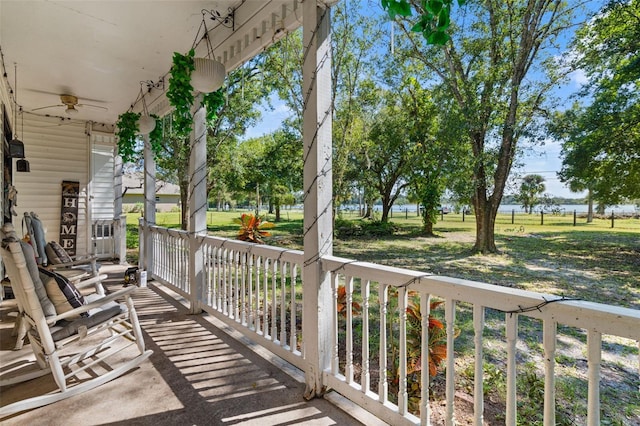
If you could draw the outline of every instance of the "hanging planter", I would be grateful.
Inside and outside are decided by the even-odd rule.
[[[210,93],[220,88],[224,82],[226,71],[225,65],[215,59],[203,58],[194,58],[194,69],[191,74],[191,83],[194,89],[203,93]]]
[[[144,135],[151,133],[155,129],[156,125],[156,120],[149,115],[141,115],[138,121],[139,134]]]

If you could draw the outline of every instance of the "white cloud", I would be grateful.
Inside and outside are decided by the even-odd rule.
[[[586,74],[583,70],[579,69],[575,71],[574,71],[569,74],[569,77],[572,83],[579,88],[580,88],[587,84],[588,82],[588,78]]]

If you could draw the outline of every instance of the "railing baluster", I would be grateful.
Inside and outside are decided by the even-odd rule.
[[[242,278],[241,271],[241,266],[240,262],[241,254],[239,250],[234,250],[234,256],[233,260],[234,268],[234,318],[236,322],[241,322],[240,315],[241,306],[240,293],[240,287]]]
[[[331,345],[331,371],[334,376],[339,373],[339,346],[338,337],[339,333],[338,326],[338,304],[339,273],[335,272],[331,272],[330,280],[332,288],[332,322]]]
[[[281,278],[281,289],[280,312],[280,345],[284,347],[287,343],[286,324],[286,300],[287,292],[286,294],[287,270],[287,262],[280,262]]]
[[[291,269],[291,314],[290,312],[291,319],[290,342],[291,351],[294,352],[297,350],[297,313],[296,292],[297,272],[298,268],[298,264],[292,264]]]
[[[277,317],[277,274],[279,265],[283,262],[274,260],[273,262],[272,274],[271,303],[271,329],[270,336],[272,341],[276,341],[278,338],[278,334],[276,321]]]
[[[255,294],[253,308],[254,312],[253,316],[254,320],[254,331],[259,334],[261,330],[260,309],[259,311],[260,303],[260,288],[261,276],[262,258],[258,256],[256,257],[255,268],[256,275],[255,278]]]
[[[407,373],[407,349],[406,334],[407,330],[406,325],[408,297],[406,287],[400,287],[398,290],[399,326],[399,378],[398,405],[399,413],[404,416],[408,411]]]
[[[379,384],[378,388],[379,400],[382,404],[386,404],[388,401],[387,365],[387,316],[388,294],[388,285],[380,283],[379,286],[380,320],[379,333],[380,337],[379,356]]]
[[[345,299],[346,304],[345,308],[346,324],[346,359],[345,372],[346,382],[349,384],[353,382],[353,308],[353,277],[349,276],[345,279]]]
[[[483,341],[484,319],[484,307],[474,303],[473,308],[474,340],[475,352],[474,392],[474,425],[479,426],[483,425],[484,402],[483,379]]]
[[[241,280],[240,297],[240,323],[246,326],[247,325],[246,304],[246,287],[248,264],[248,254],[245,252],[241,252],[240,255]]]
[[[455,423],[454,409],[455,405],[455,367],[454,348],[455,328],[454,330],[456,302],[452,299],[447,299],[445,303],[445,315],[447,342],[446,375],[446,413],[445,424],[448,426],[453,426]]]
[[[516,348],[517,338],[518,318],[518,314],[506,314],[506,332],[507,358],[506,409],[506,426],[515,426],[517,423],[517,400],[516,377]]]
[[[429,399],[429,377],[430,373],[429,368],[429,318],[430,314],[431,294],[424,292],[420,292],[421,335],[421,390],[420,413],[421,425],[430,425],[430,416],[431,418]]]
[[[250,253],[248,253],[249,261],[247,285],[247,298],[248,296],[247,304],[247,308],[248,318],[247,327],[252,330],[254,321],[253,310],[253,283],[254,261],[254,256]]]
[[[361,386],[362,392],[366,394],[370,389],[370,371],[369,348],[369,308],[370,286],[370,280],[362,280],[361,288],[362,306],[362,359]]]
[[[271,259],[265,257],[263,264],[263,272],[262,305],[261,303],[262,311],[262,332],[265,339],[268,335],[269,329],[269,318],[268,301],[269,279],[269,273],[270,269]]]
[[[587,346],[588,368],[588,379],[587,422],[588,426],[596,426],[600,425],[600,374],[601,352],[601,333],[591,329],[587,331]]]
[[[543,337],[544,355],[545,377],[544,408],[544,426],[555,426],[556,422],[555,417],[555,362],[556,340],[556,331],[557,327],[555,321],[548,319],[543,322]]]

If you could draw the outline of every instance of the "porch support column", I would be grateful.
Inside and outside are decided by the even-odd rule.
[[[190,174],[188,199],[189,207],[189,233],[190,237],[189,264],[190,300],[190,313],[197,314],[202,312],[200,302],[203,293],[204,279],[204,269],[201,242],[207,231],[206,223],[207,201],[207,167],[206,124],[206,110],[203,106],[194,113],[193,128],[191,135],[191,147],[189,169]],[[195,104],[199,104],[198,98]]]
[[[148,274],[152,274],[153,251],[151,234],[148,229],[148,225],[156,225],[156,205],[155,198],[156,176],[156,168],[155,159],[151,148],[149,135],[143,135],[144,147],[144,219],[143,234],[140,238],[144,241],[140,251],[139,264],[139,268],[143,270],[147,270]]]
[[[123,213],[122,177],[123,173],[123,163],[121,155],[115,155],[114,162],[114,193],[115,197],[114,202],[114,236],[114,251],[118,258],[121,265],[126,263],[126,217]]]
[[[332,201],[331,74],[330,19],[329,9],[318,5],[315,0],[303,2],[303,42],[304,48],[303,81],[304,110],[303,117],[304,167],[304,252],[303,275],[303,341],[305,358],[308,363],[305,372],[306,388],[304,397],[308,399],[322,395],[325,389],[323,378],[323,372],[330,367],[332,303],[330,277],[323,269],[320,261],[322,257],[332,254]]]

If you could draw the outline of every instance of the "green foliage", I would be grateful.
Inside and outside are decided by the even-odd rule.
[[[194,60],[195,51],[192,48],[185,56],[174,51],[173,63],[169,80],[169,88],[166,95],[171,105],[175,108],[174,123],[176,134],[186,139],[191,131],[193,117],[191,112],[191,108],[194,102],[193,88],[191,84],[191,73],[195,69]]]
[[[352,221],[336,218],[334,228],[334,232],[337,238],[346,239],[351,238],[362,237],[366,238],[385,237],[391,236],[399,229],[393,222],[387,222],[363,220]]]
[[[596,200],[604,204],[617,204],[625,198],[637,198],[640,194],[640,158],[637,154],[640,150],[640,58],[640,28],[637,11],[640,7],[640,0],[612,1],[592,20],[577,31],[573,47],[577,53],[572,65],[586,74],[588,81],[581,94],[584,105],[577,104],[567,111],[556,115],[551,126],[552,133],[563,142],[563,163],[560,178],[577,190],[589,189]]]
[[[255,216],[252,214],[242,214],[241,218],[235,218],[233,223],[239,224],[240,228],[238,232],[237,239],[254,243],[264,244],[263,238],[272,235],[264,229],[270,229],[275,227],[275,224],[263,220],[259,217]]]
[[[533,213],[533,209],[540,201],[540,197],[545,190],[544,178],[540,175],[536,174],[531,174],[523,177],[520,187],[520,191],[516,198],[520,202],[521,202],[524,209],[530,213]]]
[[[215,122],[218,118],[221,109],[225,102],[224,92],[222,87],[216,91],[209,93],[203,95],[202,103],[206,109],[206,116],[207,122]]]
[[[382,8],[387,11],[391,19],[395,19],[397,15],[406,18],[412,16],[412,9],[414,9],[418,16],[418,21],[412,26],[411,31],[421,33],[428,44],[439,45],[444,45],[450,38],[446,32],[452,22],[450,17],[453,0],[424,0],[420,1],[400,0],[381,0]],[[465,4],[467,0],[457,0],[458,5],[461,6]]]
[[[156,125],[154,129],[149,133],[149,139],[152,150],[156,156],[162,151],[163,136],[164,130],[163,125],[164,127],[164,121],[160,120],[160,118],[154,114],[149,115],[156,120]]]
[[[406,341],[407,363],[407,387],[409,408],[411,412],[418,413],[421,398],[422,344],[422,316],[419,298],[413,291],[409,293],[410,300],[406,309],[407,327]],[[428,353],[429,376],[431,380],[438,374],[440,365],[446,357],[447,348],[446,343],[446,331],[442,322],[433,315],[431,310],[428,321]],[[390,362],[393,367],[389,372],[389,378],[392,388],[389,393],[396,393],[399,382],[399,352],[394,339],[390,340]],[[388,321],[392,330],[394,320],[397,316],[397,306],[393,306],[394,309],[390,309]],[[434,310],[444,302],[441,301],[432,301],[429,309]],[[397,290],[393,289],[390,294],[390,300],[397,300]]]
[[[118,152],[125,163],[133,161],[136,153],[135,149],[137,136],[139,129],[138,121],[140,117],[140,114],[129,111],[119,115],[118,120],[116,124],[117,130],[115,134],[118,138]]]

